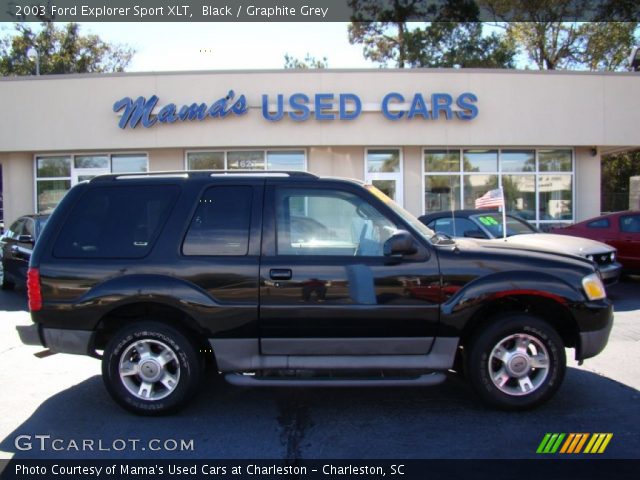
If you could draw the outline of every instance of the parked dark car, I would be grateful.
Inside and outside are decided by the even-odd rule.
[[[541,249],[567,253],[584,257],[595,262],[605,284],[612,285],[618,282],[622,271],[622,265],[616,261],[616,249],[601,242],[582,238],[571,239],[548,233],[542,233],[525,220],[516,215],[506,214],[507,234],[506,243],[526,248]],[[422,222],[434,231],[444,233],[452,237],[467,237],[504,242],[502,221],[502,215],[499,211],[481,210],[458,210],[453,212],[447,211],[431,213],[419,217]]]
[[[640,211],[623,211],[590,219],[570,226],[553,230],[553,233],[592,239],[605,243],[617,249],[618,257],[625,273],[634,274],[640,274]]]
[[[309,173],[225,173],[195,172],[101,176],[74,186],[56,208],[33,253],[28,274],[28,296],[33,325],[17,327],[24,344],[43,345],[54,352],[85,354],[101,359],[104,385],[116,402],[134,413],[156,415],[177,411],[194,395],[207,368],[223,373],[231,384],[246,386],[424,386],[442,383],[451,369],[463,371],[480,397],[493,406],[513,410],[529,409],[549,399],[561,385],[566,369],[565,347],[574,348],[577,361],[595,356],[606,346],[613,320],[612,307],[593,262],[575,256],[466,239],[454,240],[433,232],[374,187],[350,180],[319,178]]]
[[[5,290],[14,288],[16,284],[20,285],[24,285],[26,281],[28,266],[34,245],[50,215],[35,215],[28,215],[18,218],[0,238],[0,249],[2,256],[2,264],[3,274],[1,287]]]

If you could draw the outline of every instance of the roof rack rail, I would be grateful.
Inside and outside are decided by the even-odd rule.
[[[271,171],[249,170],[193,170],[189,171],[165,171],[151,172],[106,174],[97,176],[89,180],[91,183],[103,182],[107,182],[119,180],[128,180],[148,178],[182,178],[224,176],[245,176],[268,177],[284,177],[307,178],[319,178],[315,175],[307,172],[293,171]]]

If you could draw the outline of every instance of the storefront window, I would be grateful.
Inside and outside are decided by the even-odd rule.
[[[71,177],[71,156],[48,156],[46,157],[38,157],[36,162],[37,164],[37,178]]]
[[[88,180],[98,175],[109,173],[139,173],[148,171],[148,158],[146,154],[103,154],[37,156],[35,160],[36,168],[36,204],[38,213],[50,213],[70,188],[77,183]]]
[[[74,156],[74,169],[109,169],[109,157],[106,155],[83,155],[81,156]]]
[[[305,171],[305,151],[267,151],[267,170],[290,171]]]
[[[539,172],[572,172],[572,154],[571,150],[538,150],[539,164]]]
[[[426,212],[432,212],[455,209],[459,209],[460,205],[459,201],[460,197],[460,175],[427,175],[425,178],[425,208]]]
[[[375,150],[371,149],[367,151],[367,172],[372,173],[383,173],[400,172],[400,151],[396,149],[390,150]]]
[[[528,221],[536,222],[536,209],[535,205],[536,199],[536,179],[535,175],[502,175],[502,185],[508,212],[515,214]]]
[[[463,156],[463,167],[464,172],[498,172],[498,154],[497,150],[465,150]]]
[[[535,172],[535,150],[502,150],[500,153],[500,163],[502,172]]]
[[[265,170],[264,151],[231,151],[227,153],[227,169],[232,170]]]
[[[112,173],[140,173],[148,171],[148,159],[146,155],[126,154],[120,155],[112,155]]]
[[[558,175],[542,175],[538,177],[539,205],[539,221],[552,220],[572,220],[573,216],[572,211],[572,179],[571,175],[556,174]]]
[[[472,175],[464,175],[464,209],[475,209],[475,200],[483,196],[485,193],[498,187],[498,175],[483,175],[476,174]]]
[[[69,189],[71,188],[71,179],[66,180],[41,180],[37,181],[37,208],[39,213],[50,213],[61,200]]]
[[[225,167],[224,162],[224,152],[220,151],[216,151],[212,152],[191,152],[187,153],[187,170],[224,170]]]
[[[463,208],[474,209],[476,199],[499,186],[503,187],[507,210],[538,226],[547,223],[570,221],[574,219],[573,198],[573,151],[569,149],[471,149],[467,150],[459,149],[433,150],[425,149],[423,158],[424,176],[425,212],[429,213],[454,208]]]
[[[424,156],[424,164],[425,172],[455,172],[460,171],[460,154],[459,150],[452,151],[433,151],[425,151]]]

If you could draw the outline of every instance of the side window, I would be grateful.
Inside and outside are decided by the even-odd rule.
[[[21,234],[22,235],[30,235],[33,239],[34,233],[34,221],[28,218],[26,218],[24,223],[23,230]]]
[[[153,246],[178,196],[179,188],[174,185],[156,185],[152,186],[125,186],[92,188],[74,206],[54,246],[54,256],[62,258],[141,258],[148,254]]]
[[[277,255],[306,255],[383,256],[383,243],[396,231],[396,226],[373,207],[358,196],[345,192],[314,189],[310,190],[281,188],[276,192],[276,219]]]
[[[622,232],[627,233],[640,233],[640,216],[636,215],[629,216],[620,216],[620,228]]]
[[[604,219],[599,219],[591,222],[587,224],[588,229],[589,228],[609,228],[610,224],[609,219],[603,218]]]
[[[253,188],[248,186],[218,186],[207,189],[200,200],[187,232],[182,249],[184,255],[194,256],[198,255],[207,256],[228,256],[247,255],[248,251],[252,198]]]
[[[12,224],[6,234],[7,237],[11,239],[15,239],[21,234],[23,229],[24,219],[18,219]]]

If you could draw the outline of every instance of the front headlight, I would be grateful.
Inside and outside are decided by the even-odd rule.
[[[588,299],[591,300],[598,300],[606,298],[606,292],[601,280],[597,273],[593,273],[583,278],[582,281],[583,288]]]
[[[591,261],[595,260],[594,259],[593,255],[587,255],[586,258]]]
[[[612,252],[610,256],[611,262],[614,262],[616,257],[616,253],[614,252]]]

